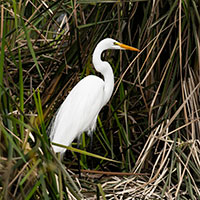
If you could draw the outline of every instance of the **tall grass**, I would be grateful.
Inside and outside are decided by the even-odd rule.
[[[0,42],[1,46],[0,63],[0,187],[0,199],[99,199],[130,198],[151,199],[199,199],[200,137],[199,105],[200,71],[200,47],[199,34],[200,17],[198,9],[200,5],[198,1],[193,0],[189,1],[119,1],[110,3],[97,1],[41,1],[34,0],[22,2],[18,1],[1,1],[1,19]],[[90,139],[87,135],[83,135],[80,151],[69,148],[62,162],[52,153],[47,133],[47,127],[59,107],[75,84],[81,79],[89,74],[100,75],[94,69],[91,63],[91,57],[96,44],[105,37],[111,37],[129,45],[135,46],[141,50],[140,54],[124,51],[108,51],[104,53],[103,58],[112,64],[115,77],[115,90],[110,102],[103,109],[98,118],[98,122],[90,154]],[[77,178],[77,152],[81,152],[81,163],[82,178]],[[72,146],[77,147],[74,142]]]

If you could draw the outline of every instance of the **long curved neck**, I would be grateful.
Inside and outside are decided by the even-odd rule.
[[[106,104],[109,100],[112,94],[114,86],[114,78],[113,71],[109,63],[101,60],[101,55],[104,50],[106,50],[101,44],[100,42],[95,49],[93,55],[92,61],[94,66],[96,70],[102,74],[104,78],[105,86],[104,90],[105,90],[104,100],[104,104]]]

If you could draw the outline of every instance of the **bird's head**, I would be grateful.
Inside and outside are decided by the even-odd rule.
[[[140,50],[136,48],[123,44],[111,38],[105,38],[105,39],[101,41],[98,45],[101,45],[104,50],[108,49],[112,49],[127,50],[135,51],[139,52]]]

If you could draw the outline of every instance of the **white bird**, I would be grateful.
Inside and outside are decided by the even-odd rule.
[[[104,50],[111,49],[118,49],[125,50],[140,51],[133,47],[120,43],[115,40],[110,38],[106,38],[99,42],[94,51],[92,59],[93,64],[96,70],[102,74],[104,78],[104,80],[94,75],[89,75],[81,80],[72,90],[67,97],[60,107],[52,123],[50,133],[50,138],[51,142],[68,146],[72,143],[75,138],[80,138],[81,134],[87,131],[89,136],[95,129],[98,115],[103,106],[108,102],[112,94],[114,86],[114,76],[113,71],[109,63],[101,60],[101,55]],[[55,145],[52,145],[54,152],[64,153],[66,149]]]

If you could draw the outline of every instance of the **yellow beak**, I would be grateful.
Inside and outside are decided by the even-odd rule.
[[[130,46],[120,43],[116,43],[116,45],[120,46],[120,47],[125,49],[128,50],[140,52],[140,50],[136,48]]]

